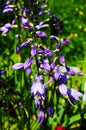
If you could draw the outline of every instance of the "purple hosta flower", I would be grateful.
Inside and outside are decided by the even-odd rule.
[[[40,6],[40,9],[46,8],[47,6],[48,5],[44,5]]]
[[[45,20],[40,22],[39,25],[41,26],[45,24],[48,24],[49,23],[49,19],[47,19]]]
[[[60,73],[60,78],[59,76],[58,83],[61,84],[67,84],[67,80],[68,78],[66,74],[62,73]]]
[[[32,42],[32,39],[30,39],[24,42],[19,46],[16,47],[16,53],[19,53],[20,49],[25,47],[30,43]]]
[[[33,57],[30,57],[30,59],[25,61],[24,65],[24,69],[30,68],[30,67],[32,63]]]
[[[6,5],[7,5],[11,4],[12,0],[7,0]]]
[[[70,90],[68,87],[67,92],[68,96],[71,102],[74,103],[74,101],[80,101],[80,97],[82,97],[84,95],[80,92],[79,92],[76,90],[72,88]]]
[[[56,47],[56,49],[60,49],[61,45],[59,44],[57,44]]]
[[[1,30],[3,34],[7,34],[12,27],[12,25],[8,23],[4,25],[5,26],[0,27],[0,32]]]
[[[53,55],[55,53],[46,48],[44,48],[44,53],[47,54],[45,55],[49,57]]]
[[[6,73],[6,71],[4,70],[0,70],[0,75],[5,75]]]
[[[45,60],[44,60],[40,66],[40,68],[42,68],[48,71],[51,71],[51,68],[49,64],[49,60],[47,59]]]
[[[52,62],[50,66],[52,70],[54,70],[57,59],[56,57],[53,62]]]
[[[38,120],[40,124],[40,125],[44,122],[45,118],[45,116],[44,111],[40,111],[38,115]]]
[[[60,53],[60,63],[63,65],[65,65],[65,58],[63,54],[64,53]]]
[[[60,77],[60,73],[61,75],[59,68],[59,64],[57,67],[56,65],[54,76],[55,80],[59,81],[58,80]]]
[[[21,37],[19,36],[21,35],[17,34],[14,36],[18,39]]]
[[[62,95],[65,96],[67,95],[67,88],[65,84],[60,84],[59,86],[59,90]]]
[[[3,11],[3,13],[13,12],[14,10],[14,6],[10,5],[12,6],[6,5]]]
[[[56,36],[52,35],[50,37],[51,40],[57,40]]]
[[[61,43],[63,44],[67,44],[69,41],[69,39],[61,39]]]
[[[40,99],[35,99],[35,104],[36,108],[40,110],[42,106],[42,100],[41,99],[39,100]]]
[[[49,27],[49,25],[47,24],[43,24],[45,25],[39,25],[35,26],[36,31],[37,30],[47,27]]]
[[[78,71],[78,76],[83,76],[84,74],[85,73],[79,72]]]
[[[25,27],[30,27],[30,25],[28,21],[25,17],[22,16],[21,18],[22,20],[22,25],[23,29]]]
[[[38,95],[39,95],[43,98],[41,99],[45,99],[45,86],[41,83],[40,79],[41,80],[39,76],[37,76],[36,83],[35,81],[31,87],[31,95],[33,95],[35,99],[37,96]]]
[[[32,47],[31,52],[31,56],[34,57],[35,56],[37,51],[36,50],[36,45],[35,43]]]
[[[54,112],[54,108],[52,106],[48,108],[47,111],[48,115],[51,117],[53,117]]]
[[[17,63],[13,65],[12,68],[14,70],[22,69],[24,67],[24,63]]]
[[[46,38],[47,37],[46,33],[41,31],[37,31],[36,34],[37,37],[42,38]]]
[[[47,14],[50,15],[50,10],[46,10],[45,11],[41,11],[40,10],[39,15]]]
[[[74,70],[71,68],[67,66],[66,65],[66,69],[68,73],[72,76],[76,75],[75,74]]]
[[[27,9],[26,9],[23,11],[27,14],[31,14],[31,10]]]
[[[15,70],[16,70],[24,68],[26,70],[27,74],[30,74],[31,72],[31,67],[32,61],[32,57],[24,63],[17,63],[12,66],[12,69]]]
[[[12,21],[12,25],[16,24],[16,19],[15,17]]]

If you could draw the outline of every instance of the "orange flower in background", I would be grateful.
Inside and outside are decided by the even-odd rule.
[[[60,126],[56,126],[54,130],[66,130],[66,128],[62,126],[58,125]]]

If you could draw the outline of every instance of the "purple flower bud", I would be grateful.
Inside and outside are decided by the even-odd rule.
[[[6,73],[6,71],[4,70],[0,70],[0,75],[5,75]]]
[[[65,58],[63,54],[61,52],[60,55],[60,63],[63,65],[65,65]]]
[[[67,88],[65,84],[60,84],[59,86],[59,90],[62,95],[65,96],[67,95]]]
[[[8,32],[12,27],[12,25],[8,23],[4,25],[5,26],[0,27],[0,31],[4,32],[3,33],[3,34],[7,34]]]
[[[35,100],[35,104],[36,108],[40,110],[41,106],[41,100]]]
[[[69,39],[61,39],[61,43],[63,44],[67,44],[69,41]]]
[[[48,5],[44,5],[40,6],[40,9],[46,8],[47,6]]]
[[[85,73],[79,72],[78,71],[78,76],[83,76],[84,74]]]
[[[18,46],[16,46],[16,53],[19,53],[20,49],[20,47]]]
[[[26,18],[22,17],[22,25],[25,26],[29,26],[29,23]]]
[[[57,82],[60,76],[59,65],[58,65],[55,70],[54,77],[56,81],[57,79]]]
[[[50,15],[50,10],[46,10],[45,11],[41,11],[40,10],[39,15],[47,14]]]
[[[38,120],[40,124],[41,125],[44,121],[45,117],[44,116],[44,112],[42,111],[40,111],[38,115]]]
[[[56,57],[50,66],[52,70],[55,68],[55,64],[56,64],[57,59]]]
[[[11,4],[12,0],[7,0],[6,5],[7,5]]]
[[[56,47],[58,49],[60,49],[60,44],[57,44]]]
[[[16,24],[16,18],[14,18],[12,22],[13,25]]]
[[[32,49],[31,50],[31,55],[33,58],[36,54],[36,45],[33,45]]]
[[[22,69],[24,67],[24,63],[17,63],[11,67],[13,68],[11,69],[15,70]]]
[[[38,31],[37,33],[36,31],[36,36],[40,38],[46,38],[47,36],[45,32],[42,32]]]
[[[30,40],[23,42],[20,46],[20,48],[26,47],[32,40],[31,38]]]
[[[72,68],[70,68],[67,66],[66,65],[66,69],[68,73],[72,76],[76,75],[75,74],[75,73]]]
[[[49,107],[47,110],[48,115],[51,117],[53,117],[54,112],[54,108],[53,107]]]
[[[31,14],[31,10],[27,9],[25,9],[25,13],[27,14]]]
[[[50,37],[51,40],[57,40],[56,36],[52,35]]]
[[[14,36],[18,39],[21,37],[19,36],[21,35],[17,34]]]

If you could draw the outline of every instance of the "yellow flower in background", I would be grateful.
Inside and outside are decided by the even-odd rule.
[[[83,30],[86,32],[86,26]]]
[[[81,15],[85,14],[83,12],[83,11],[80,10],[79,13]]]
[[[75,8],[75,11],[79,11],[79,9],[77,8]]]
[[[79,25],[78,28],[81,29],[82,29],[82,25]]]
[[[73,33],[72,33],[66,38],[71,39],[73,38]]]
[[[74,37],[78,37],[78,34],[76,33],[74,33]]]

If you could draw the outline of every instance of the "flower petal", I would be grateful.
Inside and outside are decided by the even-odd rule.
[[[59,87],[59,90],[62,95],[65,96],[67,95],[67,88],[65,84],[61,84]]]
[[[12,68],[13,70],[17,70],[23,68],[24,67],[24,63],[16,63],[16,64],[12,66]]]

